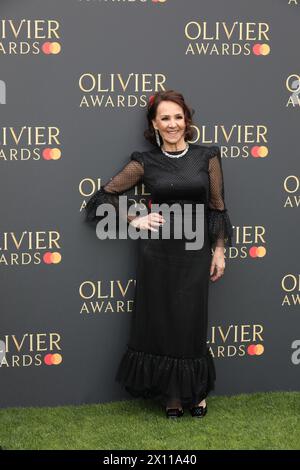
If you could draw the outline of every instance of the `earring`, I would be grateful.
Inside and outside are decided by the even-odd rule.
[[[157,144],[160,148],[161,145],[160,140],[159,133],[157,129],[155,129],[155,135]]]

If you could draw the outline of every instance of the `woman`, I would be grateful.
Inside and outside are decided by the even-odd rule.
[[[225,267],[224,248],[232,245],[232,227],[224,200],[224,189],[221,159],[219,147],[190,144],[193,136],[192,119],[193,110],[188,107],[182,94],[169,90],[156,93],[150,97],[147,110],[148,128],[143,135],[155,146],[154,150],[131,153],[130,161],[87,202],[87,221],[101,220],[95,215],[98,204],[111,203],[117,208],[119,195],[143,181],[151,196],[151,203],[171,205],[177,203],[184,209],[186,203],[192,204],[192,219],[196,217],[196,204],[204,206],[204,243],[199,250],[186,250],[186,237],[174,238],[174,218],[171,213],[169,219],[149,207],[146,214],[133,217],[126,213],[127,222],[139,231],[158,232],[158,237],[138,238],[138,258],[134,304],[132,316],[130,337],[115,378],[132,396],[157,399],[163,404],[168,418],[177,418],[183,415],[183,407],[188,406],[193,417],[204,417],[207,411],[206,397],[214,387],[216,375],[212,356],[207,345],[207,319],[209,280],[215,281],[223,276]],[[172,231],[167,239],[162,236],[162,228],[167,221]]]

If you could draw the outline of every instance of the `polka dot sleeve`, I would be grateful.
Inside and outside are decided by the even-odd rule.
[[[233,230],[225,202],[224,191],[224,182],[220,149],[218,146],[213,146],[209,148],[208,155],[209,161],[208,165],[209,179],[209,193],[208,216],[208,220],[209,236],[214,247],[220,246],[224,247],[226,246],[230,247],[232,244]]]
[[[144,165],[142,153],[135,151],[130,155],[130,161],[116,174],[109,180],[97,191],[94,194],[88,201],[85,208],[86,212],[86,222],[96,222],[102,219],[103,216],[96,215],[96,212],[99,205],[106,203],[112,204],[119,215],[119,196],[139,183],[143,180],[144,172]],[[136,217],[129,217],[127,213],[120,214],[128,223]]]

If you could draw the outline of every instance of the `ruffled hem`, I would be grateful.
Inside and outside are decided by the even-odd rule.
[[[218,245],[218,240],[224,241],[224,246],[230,247],[233,246],[232,241],[233,235],[233,231],[231,222],[228,214],[227,209],[222,210],[214,209],[208,209],[208,226],[209,236],[212,244]]]
[[[181,358],[169,356],[157,355],[135,350],[128,346],[119,366],[116,376],[116,381],[122,384],[127,392],[136,398],[153,399],[157,400],[166,407],[168,399],[179,398],[183,406],[187,406],[198,403],[207,396],[210,391],[214,389],[214,384],[216,377],[215,368],[212,355],[207,347],[206,355],[196,358]]]

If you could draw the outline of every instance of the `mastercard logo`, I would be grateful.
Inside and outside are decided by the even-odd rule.
[[[258,257],[256,258],[264,257],[266,254],[266,248],[264,246],[260,246],[258,247],[254,246],[249,249],[249,253],[250,257],[254,258]]]
[[[267,44],[255,44],[252,48],[254,55],[268,55],[270,52],[270,46]]]
[[[57,42],[45,42],[42,46],[41,48],[44,53],[48,55],[51,54],[56,54],[60,53],[61,49],[61,45]]]
[[[43,260],[45,264],[56,264],[60,263],[61,259],[62,258],[60,253],[59,252],[55,252],[51,253],[52,252],[46,252],[43,256]]]
[[[264,346],[261,344],[252,344],[247,347],[247,353],[252,356],[257,355],[262,355],[264,351]]]
[[[57,160],[61,158],[61,153],[60,149],[56,148],[50,149],[51,148],[47,148],[43,150],[42,155],[45,160]]]
[[[47,354],[44,358],[44,363],[47,365],[58,365],[62,362],[62,358],[61,354],[56,353],[54,354]]]
[[[268,154],[268,148],[265,146],[255,146],[251,148],[251,155],[255,158],[263,158],[267,156]]]

